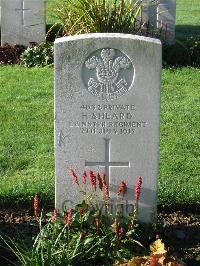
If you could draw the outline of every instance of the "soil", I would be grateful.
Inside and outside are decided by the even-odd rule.
[[[158,210],[158,229],[157,233],[164,241],[169,248],[170,246],[170,252],[174,254],[189,266],[200,266],[200,214],[197,210],[195,211],[188,211],[180,210],[176,211],[170,210]],[[7,235],[12,239],[22,238],[26,239],[27,244],[33,236],[37,233],[37,226],[32,215],[31,210],[26,208],[22,208],[17,210],[14,208],[0,208],[0,234]],[[0,238],[0,265],[14,265],[9,262],[15,260],[11,253],[2,244]]]
[[[186,211],[170,211],[158,211],[158,221],[162,227],[161,233],[161,237],[170,249],[175,255],[186,263],[186,265],[196,266],[200,266],[200,215],[199,211],[194,212]]]

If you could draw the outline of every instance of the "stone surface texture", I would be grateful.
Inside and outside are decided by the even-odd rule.
[[[44,0],[1,0],[1,44],[8,43],[12,45],[18,44],[28,46],[30,42],[34,42],[39,43],[45,40],[46,29],[45,22],[45,4]]]
[[[126,215],[132,208],[134,203],[134,194],[135,184],[138,176],[142,176],[143,180],[141,196],[139,206],[139,219],[147,223],[155,221],[157,201],[157,181],[159,154],[159,132],[160,98],[161,56],[161,44],[159,40],[126,34],[88,34],[69,37],[60,38],[55,41],[55,154],[56,176],[56,207],[60,212],[81,201],[79,189],[72,181],[68,173],[72,167],[81,177],[84,170],[106,173],[109,184],[110,195],[114,206],[116,202],[116,191],[119,184],[122,180],[126,182],[128,190],[122,202],[123,206],[123,211]]]

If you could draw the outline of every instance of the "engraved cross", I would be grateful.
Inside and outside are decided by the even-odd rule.
[[[29,9],[25,9],[24,5],[25,7],[24,0],[21,0],[21,6],[18,10],[17,7],[15,10],[19,12],[20,12],[21,16],[22,25],[24,26],[25,24],[25,11],[31,10]]]
[[[110,161],[110,159],[111,139],[108,139],[104,138],[105,142],[105,162],[85,162],[85,166],[89,166],[92,167],[96,166],[105,167],[105,172],[108,184],[110,183],[110,168],[113,167],[130,167],[130,162],[114,162]]]

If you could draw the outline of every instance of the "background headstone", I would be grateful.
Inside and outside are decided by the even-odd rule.
[[[175,42],[175,32],[176,12],[176,0],[143,0],[142,5],[141,14],[141,18],[140,18],[143,23],[147,22],[153,27],[160,30],[161,28],[162,36],[165,40],[167,43],[171,44]]]
[[[122,179],[126,182],[128,189],[123,205],[125,214],[131,210],[134,200],[134,190],[137,177],[141,175],[143,179],[142,192],[139,207],[139,217],[142,222],[153,222],[156,216],[157,178],[159,151],[159,131],[160,97],[161,57],[161,44],[159,40],[126,34],[89,34],[56,39],[55,44],[55,149],[56,171],[56,208],[60,211],[80,201],[80,193],[76,186],[72,185],[72,181],[68,174],[70,168],[74,169],[81,176],[84,169],[98,171],[107,173],[110,193],[114,205],[116,201],[116,190]]]
[[[46,29],[45,24],[45,5],[44,0],[1,0],[1,44],[8,43],[12,45],[18,44],[28,46],[30,42],[34,42],[39,43],[45,40]]]
[[[175,31],[176,13],[176,0],[167,0],[169,1],[164,0],[160,0],[160,4],[158,5],[157,12],[157,25],[158,29],[162,28],[164,31],[166,35],[165,36],[166,41],[170,44],[175,42]]]
[[[141,12],[141,18],[140,18],[143,23],[148,22],[152,27],[157,28],[157,2],[150,0],[144,0],[142,1]]]
[[[1,25],[1,0],[0,1],[0,27]]]

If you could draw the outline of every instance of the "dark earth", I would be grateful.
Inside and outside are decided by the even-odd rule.
[[[166,210],[158,209],[158,234],[160,238],[162,238],[172,254],[183,261],[186,265],[191,266],[200,266],[200,210],[189,210],[187,207],[187,210]],[[27,244],[31,239],[37,232],[37,227],[34,221],[33,212],[27,208],[0,208],[0,234],[10,236],[13,240],[18,238],[22,239],[23,238],[27,240]],[[0,266],[16,265],[9,262],[10,261],[14,262],[15,258],[5,247],[0,238]]]

